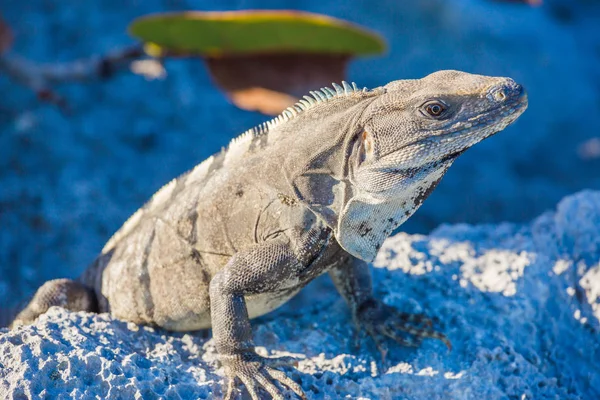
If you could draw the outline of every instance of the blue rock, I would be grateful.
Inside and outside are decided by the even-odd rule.
[[[361,338],[356,349],[351,318],[345,304],[326,277],[319,279],[278,310],[254,321],[255,337],[260,355],[280,356],[291,355],[300,358],[298,368],[288,368],[286,372],[302,386],[311,399],[353,398],[372,399],[538,399],[542,398],[589,399],[600,398],[600,223],[600,192],[585,191],[562,200],[555,211],[545,213],[528,225],[443,225],[428,236],[399,234],[387,240],[374,264],[375,291],[387,303],[409,312],[424,312],[437,318],[455,348],[450,352],[439,342],[427,339],[417,350],[392,345],[384,367],[369,338]],[[69,313],[54,307],[33,325],[0,333],[0,397],[101,398],[213,398],[219,395],[224,373],[217,363],[214,342],[201,333],[171,333],[116,320],[105,314]]]

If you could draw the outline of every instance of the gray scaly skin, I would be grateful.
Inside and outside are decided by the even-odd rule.
[[[457,157],[468,148],[508,126],[528,107],[523,88],[511,79],[481,76],[455,71],[441,71],[417,80],[399,80],[369,91],[346,83],[312,93],[275,119],[234,139],[228,149],[207,159],[192,170],[166,185],[111,238],[93,264],[78,280],[54,280],[42,285],[28,306],[17,316],[13,326],[29,323],[54,304],[75,311],[109,312],[117,318],[180,332],[212,327],[215,343],[228,378],[225,398],[232,398],[238,378],[255,400],[263,389],[274,399],[283,399],[281,383],[305,399],[301,386],[272,366],[282,362],[256,355],[249,320],[279,307],[315,277],[327,271],[349,305],[356,325],[372,337],[384,356],[387,337],[406,345],[417,345],[424,337],[437,338],[450,345],[445,336],[433,330],[428,318],[402,313],[374,298],[368,266],[387,237],[419,208]]]

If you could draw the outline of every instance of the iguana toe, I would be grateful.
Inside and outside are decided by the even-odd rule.
[[[373,299],[359,309],[355,318],[359,329],[364,329],[374,341],[377,348],[381,354],[384,363],[388,350],[386,339],[389,338],[404,346],[411,347],[415,347],[419,346],[423,338],[432,338],[440,340],[450,349],[452,348],[451,344],[445,335],[432,329],[433,323],[430,319],[421,314],[410,314],[401,312],[390,306]]]
[[[227,389],[224,400],[233,400],[236,378],[240,380],[244,385],[250,396],[254,400],[261,400],[267,398],[260,395],[260,391],[265,391],[274,400],[284,400],[284,391],[274,383],[277,382],[293,391],[299,398],[306,400],[307,398],[300,385],[287,376],[284,372],[273,368],[270,365],[279,363],[290,364],[292,357],[283,357],[284,360],[263,358],[254,353],[247,353],[237,356],[226,356],[221,360],[225,366],[227,378]]]

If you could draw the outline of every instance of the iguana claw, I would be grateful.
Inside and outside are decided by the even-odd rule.
[[[300,385],[287,376],[284,372],[283,372],[272,367],[275,366],[297,364],[297,360],[291,357],[273,358],[265,358],[260,356],[253,352],[248,352],[238,355],[227,355],[221,357],[221,361],[224,365],[227,378],[227,389],[223,400],[233,400],[234,392],[236,388],[236,378],[242,382],[253,400],[260,400],[266,398],[258,393],[261,389],[267,392],[273,400],[283,400],[284,396],[283,391],[274,384],[278,382],[291,390],[301,399],[306,400],[307,398]]]
[[[440,340],[451,350],[452,346],[450,342],[445,335],[432,329],[432,320],[421,314],[410,314],[401,312],[394,308],[374,299],[372,299],[358,309],[355,316],[355,320],[360,330],[364,329],[374,341],[382,357],[384,363],[388,351],[386,339],[390,338],[403,346],[416,347],[420,344],[423,338],[434,338]]]

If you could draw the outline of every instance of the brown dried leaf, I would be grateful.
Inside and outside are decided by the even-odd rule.
[[[12,46],[13,40],[13,35],[11,30],[5,21],[3,20],[0,14],[0,54],[5,52]]]
[[[252,87],[254,88],[242,89],[228,92],[228,95],[231,101],[239,108],[250,111],[257,111],[267,115],[276,115],[282,112],[284,109],[293,105],[299,100],[296,97],[283,93],[259,87]]]
[[[332,82],[341,82],[345,77],[346,65],[350,59],[350,55],[296,53],[276,55],[272,54],[233,56],[206,59],[209,70],[216,84],[225,91],[235,105],[243,109],[261,112],[270,115],[276,115],[297,101],[298,98],[312,90],[331,85]]]

